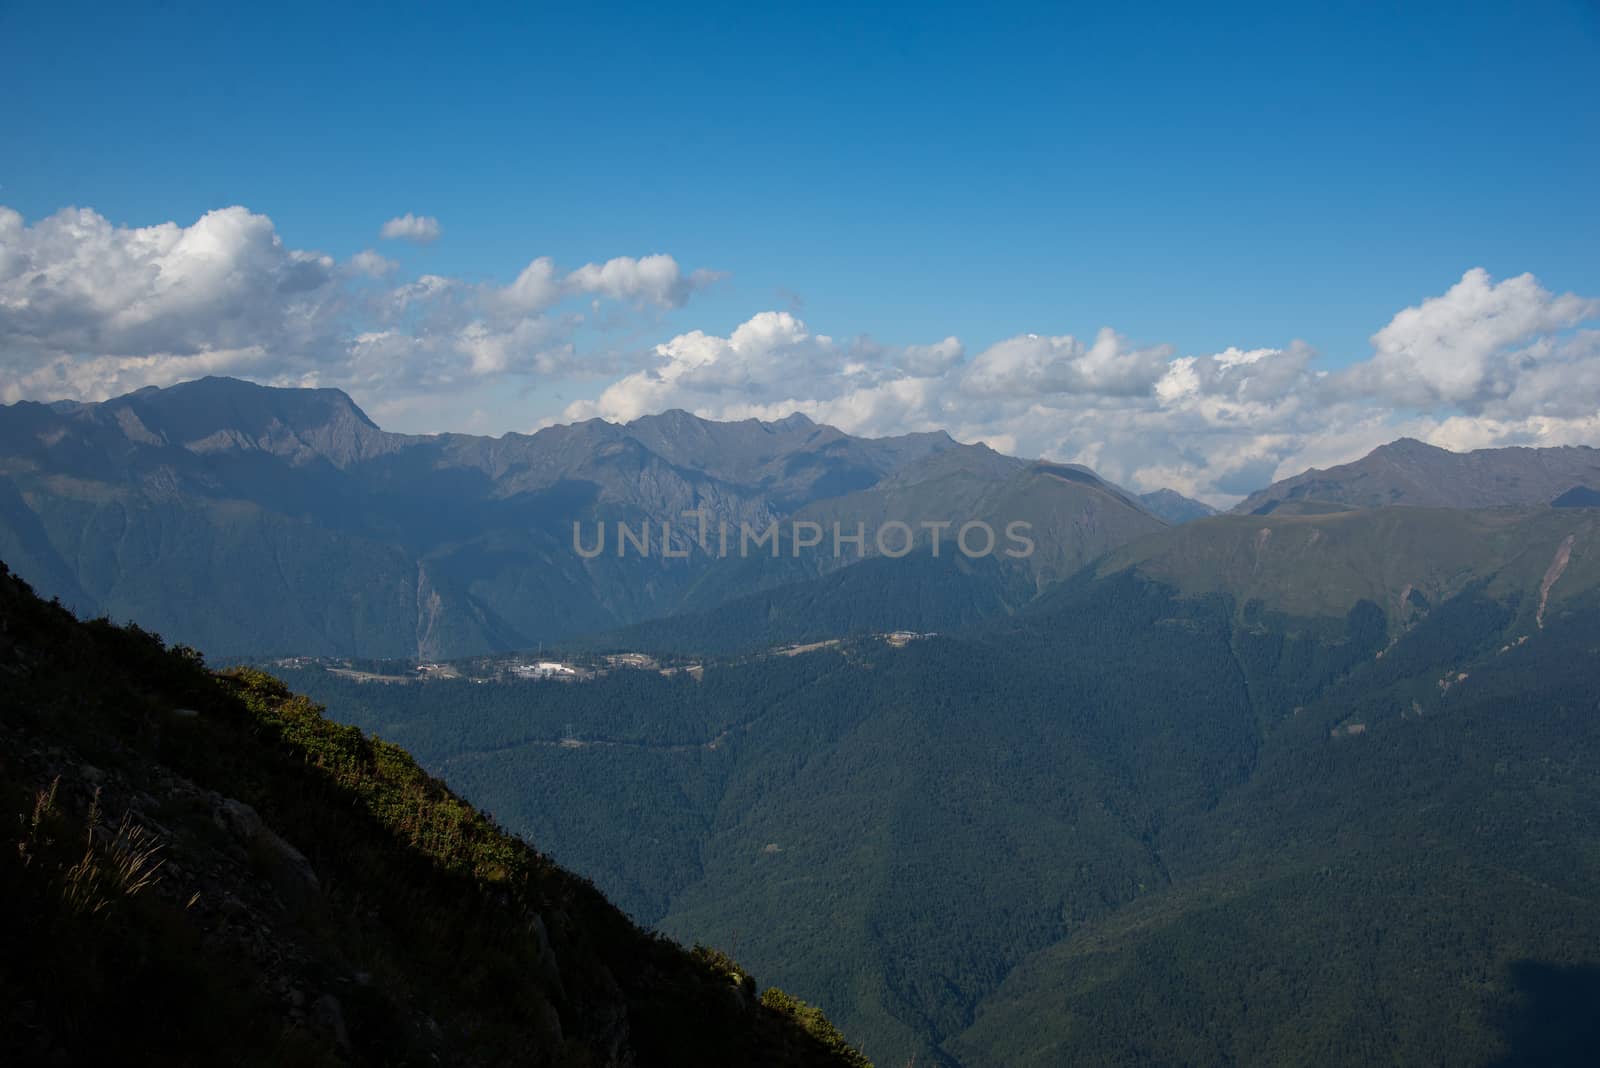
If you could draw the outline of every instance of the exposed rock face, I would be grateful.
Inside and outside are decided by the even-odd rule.
[[[248,805],[230,798],[221,798],[213,809],[213,820],[219,828],[227,833],[242,845],[249,846],[261,832],[262,823],[258,814]]]
[[[313,903],[321,889],[318,877],[306,857],[284,838],[265,825],[255,810],[248,805],[230,798],[220,798],[213,810],[213,821],[246,849],[253,860],[262,868],[276,889],[295,905],[305,907]]]
[[[310,1020],[313,1026],[339,1048],[346,1051],[350,1050],[350,1041],[345,1023],[343,1010],[339,999],[331,994],[323,994],[311,1005]]]
[[[537,971],[542,985],[552,991],[561,991],[560,969],[555,956],[549,932],[542,916],[535,914],[529,923],[538,939],[540,948],[537,964]]]

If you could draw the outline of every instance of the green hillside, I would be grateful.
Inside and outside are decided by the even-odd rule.
[[[1600,509],[1496,509],[1471,512],[1438,508],[1394,507],[1313,515],[1219,516],[1192,522],[1131,543],[1109,553],[1095,564],[1097,574],[1109,575],[1131,567],[1143,575],[1189,594],[1225,592],[1242,607],[1255,603],[1265,610],[1306,618],[1341,618],[1361,599],[1377,603],[1396,628],[1474,584],[1486,584],[1494,595],[1521,595],[1529,624],[1538,611],[1541,580],[1563,558],[1549,592],[1547,612],[1560,612],[1567,598],[1600,582]]]
[[[876,557],[809,579],[803,579],[739,597],[713,608],[678,615],[584,638],[579,644],[586,647],[700,655],[748,652],[780,645],[896,631],[941,632],[963,629],[1018,611],[1037,595],[1036,578],[1022,562],[986,557],[971,560],[948,548],[936,559],[926,547],[900,559]]]
[[[1464,597],[1274,727],[1249,778],[1209,810],[1183,813],[1162,835],[1171,888],[1104,923],[1083,928],[1015,968],[950,1049],[966,1064],[1587,1064],[1600,1044],[1600,931],[1595,890],[1600,873],[1600,684],[1591,667],[1600,648],[1600,603],[1591,587],[1566,623],[1510,648],[1502,640],[1510,613],[1484,598]]]
[[[407,744],[430,767],[602,886],[636,917],[679,936],[732,945],[757,973],[806,992],[881,1062],[997,1067],[1019,1063],[1359,1064],[1389,1062],[1506,1063],[1536,1041],[1579,1041],[1583,1020],[1539,985],[1600,963],[1597,698],[1592,662],[1600,646],[1600,577],[1592,567],[1592,513],[1458,515],[1394,508],[1334,517],[1224,517],[1198,521],[1129,547],[1138,562],[1079,574],[1018,614],[959,634],[892,647],[865,636],[802,655],[710,659],[700,679],[624,670],[587,683],[368,685],[310,670],[292,676],[341,716]],[[1155,564],[1182,562],[1189,590],[1157,579]],[[1365,586],[1349,581],[1370,559],[1394,564]]]

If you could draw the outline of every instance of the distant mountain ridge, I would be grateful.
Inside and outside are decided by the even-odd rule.
[[[763,605],[774,625],[749,630],[749,641],[814,629],[818,622],[776,618],[828,590],[849,590],[856,603],[827,617],[849,627],[911,626],[889,618],[903,607],[929,630],[1012,611],[1089,563],[1174,525],[1208,527],[1210,508],[1169,490],[1133,495],[1082,466],[1016,458],[936,432],[861,439],[798,414],[774,421],[714,422],[675,409],[618,425],[597,419],[493,438],[460,434],[416,435],[385,432],[339,389],[274,389],[232,379],[209,378],[96,403],[20,403],[0,408],[0,550],[34,586],[83,614],[130,618],[219,657],[302,654],[436,659],[526,648],[740,605],[737,620]],[[1451,508],[1587,506],[1600,488],[1600,451],[1586,448],[1485,450],[1463,455],[1402,439],[1354,463],[1285,480],[1250,498],[1235,511],[1289,515],[1403,504]],[[911,526],[912,551],[931,553],[940,537],[948,554],[917,579],[880,570],[768,598],[781,587],[818,581],[883,553],[871,531],[896,522]],[[1024,522],[1035,551],[995,566],[949,568],[948,550],[964,522],[985,522],[1002,541],[1011,522]],[[698,535],[692,512],[712,531],[783,527],[777,554],[729,555]],[[795,523],[869,532],[860,549],[796,551]],[[615,531],[619,522],[651,533],[653,554],[621,553]],[[614,535],[599,556],[575,551],[574,529]],[[732,641],[727,627],[694,628]]]
[[[1540,448],[1512,447],[1457,453],[1405,437],[1375,449],[1362,459],[1325,470],[1314,469],[1276,483],[1249,496],[1232,510],[1241,514],[1266,514],[1280,509],[1325,510],[1329,505],[1364,508],[1403,505],[1455,508],[1546,505],[1579,486],[1600,491],[1600,449],[1583,446]]]
[[[1172,524],[1179,524],[1205,518],[1217,514],[1217,510],[1204,502],[1187,497],[1171,489],[1160,489],[1138,495],[1140,502],[1149,511]]]
[[[1121,542],[1162,526],[1140,502],[1094,476],[1023,484],[1029,463],[936,432],[860,439],[797,414],[778,421],[712,422],[675,410],[618,425],[595,419],[501,438],[384,432],[342,391],[269,388],[231,379],[209,378],[96,403],[16,404],[0,409],[0,550],[27,579],[82,613],[137,619],[169,636],[223,656],[296,652],[434,658],[501,650],[638,623],[829,572],[842,564],[825,553],[767,563],[719,559],[694,537],[690,510],[702,511],[709,526],[763,530],[782,519],[837,519],[849,529],[863,518],[960,521],[987,515],[1007,500],[1053,528],[1035,588]],[[574,552],[574,523],[590,530],[620,522],[651,528],[658,548],[652,557],[619,556],[614,544],[593,560]],[[680,557],[666,558],[659,542],[668,523]]]

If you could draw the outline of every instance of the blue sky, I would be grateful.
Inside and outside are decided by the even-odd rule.
[[[475,5],[469,18],[443,5],[261,5],[247,11],[174,3],[150,8],[11,0],[0,6],[0,200],[32,224],[69,205],[92,209],[116,226],[182,225],[230,204],[270,217],[284,246],[344,259],[374,246],[415,274],[506,284],[537,255],[565,267],[657,252],[728,276],[686,302],[573,341],[578,348],[647,346],[692,329],[724,337],[761,310],[790,310],[817,332],[902,346],[958,337],[969,355],[1026,332],[1091,339],[1101,326],[1180,355],[1309,343],[1329,370],[1371,357],[1369,338],[1399,311],[1445,293],[1473,267],[1498,280],[1532,272],[1548,292],[1599,294],[1600,11],[1594,4],[1200,5],[824,7]],[[444,235],[426,248],[375,243],[379,225],[406,211],[438,218]],[[541,417],[606,384],[564,375],[518,394]]]

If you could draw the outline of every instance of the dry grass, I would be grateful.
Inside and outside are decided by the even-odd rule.
[[[117,901],[131,898],[157,884],[164,861],[159,855],[164,846],[157,837],[125,813],[113,832],[105,831],[97,790],[82,827],[83,850],[70,865],[63,857],[57,864],[63,870],[59,878],[60,899],[76,915],[99,915]],[[23,820],[23,832],[17,843],[18,858],[25,869],[46,863],[57,842],[52,830],[62,821],[57,802],[59,777],[37,792],[30,812]]]

